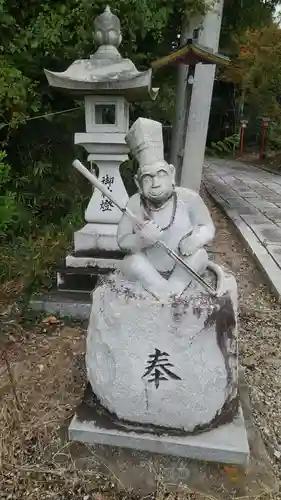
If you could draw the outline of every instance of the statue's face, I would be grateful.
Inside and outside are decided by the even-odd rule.
[[[157,163],[159,164],[150,165],[142,167],[139,174],[139,187],[142,192],[143,196],[152,202],[159,204],[166,201],[171,195],[174,189],[174,176],[172,171],[173,167],[165,163],[161,164]]]

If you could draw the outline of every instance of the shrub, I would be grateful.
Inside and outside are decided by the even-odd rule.
[[[213,156],[227,156],[234,153],[235,151],[239,146],[240,138],[239,134],[234,134],[231,136],[227,137],[223,140],[215,142],[212,142],[210,146],[206,148],[206,153]]]
[[[17,220],[18,218],[18,210],[15,193],[10,191],[7,186],[11,178],[11,167],[5,162],[6,154],[4,151],[0,151],[0,238],[2,239]]]

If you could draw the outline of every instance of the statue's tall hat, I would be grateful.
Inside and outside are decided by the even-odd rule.
[[[132,154],[138,161],[140,168],[146,165],[149,165],[157,163],[166,163],[164,159],[164,150],[163,141],[162,124],[156,121],[144,118],[138,118],[129,131],[125,138],[127,144]]]

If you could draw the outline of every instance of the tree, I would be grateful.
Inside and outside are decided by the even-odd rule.
[[[281,124],[281,75],[279,70],[281,63],[281,31],[278,25],[273,24],[260,30],[249,30],[237,39],[237,43],[239,43],[239,55],[230,67],[225,70],[222,78],[233,84],[236,91],[236,101],[241,104],[242,103],[248,118],[254,121],[260,116],[270,116],[273,120],[275,124]]]
[[[280,0],[225,0],[224,5],[224,12],[221,39],[221,47],[228,52],[232,53],[233,48],[235,52],[235,45],[232,44],[233,38],[244,33],[246,30],[262,28],[272,23],[273,17],[276,7],[280,2]]]
[[[226,71],[222,70],[218,71],[214,89],[212,109],[211,111],[208,141],[215,141],[235,132],[239,126],[239,120],[243,114],[245,101],[243,87],[240,81],[240,77],[246,76],[249,61],[245,60],[242,69],[240,57],[240,45],[246,43],[247,34],[257,30],[263,30],[273,25],[273,19],[276,7],[280,1],[260,0],[225,0],[223,21],[220,45],[221,51],[231,58],[232,64]],[[247,130],[247,137],[251,133],[250,126]],[[255,126],[252,131],[255,135]]]

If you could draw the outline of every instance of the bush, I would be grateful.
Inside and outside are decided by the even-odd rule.
[[[231,136],[227,137],[223,140],[222,141],[212,142],[210,146],[206,148],[206,153],[212,156],[229,156],[229,155],[234,153],[235,151],[239,146],[240,141],[240,137],[239,134],[234,134]]]
[[[7,185],[11,179],[11,167],[4,161],[6,157],[6,153],[4,151],[0,151],[0,238],[3,239],[6,235],[9,230],[18,219],[18,209],[16,199],[16,194],[7,189]]]
[[[120,173],[124,184],[129,196],[131,196],[136,193],[137,189],[134,179],[134,177],[136,174],[138,169],[138,165],[137,161],[133,159],[129,159],[122,164],[120,168]]]
[[[271,121],[270,124],[268,131],[267,144],[267,148],[270,150],[277,151],[281,151],[281,126],[280,122]]]

